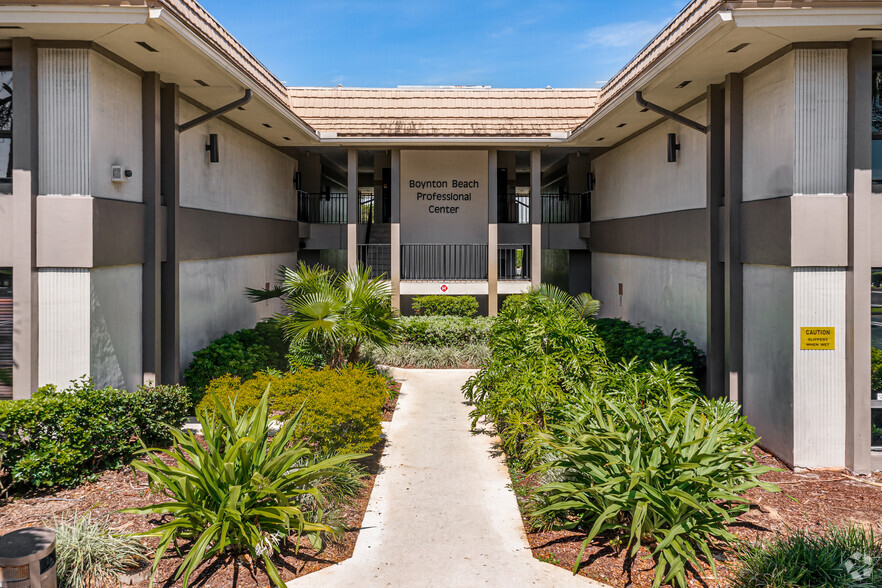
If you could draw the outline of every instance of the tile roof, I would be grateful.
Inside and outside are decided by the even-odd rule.
[[[423,88],[391,89],[338,88],[288,88],[291,106],[295,114],[315,129],[325,132],[336,132],[338,136],[381,137],[445,136],[450,137],[547,137],[554,133],[572,131],[594,111],[599,90],[541,89],[484,89],[466,88],[444,89]]]

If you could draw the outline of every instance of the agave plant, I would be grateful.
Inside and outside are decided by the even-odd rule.
[[[138,514],[171,515],[173,519],[142,535],[160,537],[152,569],[154,573],[171,544],[183,540],[192,542],[175,575],[187,586],[192,572],[209,558],[225,555],[233,556],[235,582],[238,572],[238,556],[245,554],[263,561],[268,576],[279,588],[285,585],[270,558],[293,533],[298,539],[305,534],[316,549],[323,549],[322,534],[334,532],[323,520],[325,499],[320,490],[321,480],[365,454],[347,454],[316,461],[307,447],[294,437],[299,413],[271,437],[268,409],[269,386],[254,410],[237,416],[234,403],[228,408],[219,401],[214,411],[201,413],[199,420],[203,428],[204,444],[192,433],[171,429],[175,442],[170,450],[142,448],[148,461],[135,461],[132,466],[146,473],[152,484],[159,487],[170,497],[170,501],[123,511]],[[160,452],[172,458],[175,462],[169,466],[160,457]]]
[[[297,270],[285,269],[282,287],[287,313],[278,317],[286,336],[291,340],[311,343],[326,351],[329,366],[337,368],[347,362],[359,361],[362,344],[367,343],[382,349],[395,342],[397,329],[396,314],[391,305],[391,288],[386,280],[370,277],[370,270],[360,265],[342,274],[318,267],[308,267],[301,263]]]

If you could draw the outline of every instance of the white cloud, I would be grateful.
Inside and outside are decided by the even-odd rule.
[[[663,29],[667,21],[645,21],[639,21],[616,23],[600,26],[589,29],[583,33],[583,41],[579,48],[599,47],[616,48],[631,48],[638,49],[647,43],[659,32]]]

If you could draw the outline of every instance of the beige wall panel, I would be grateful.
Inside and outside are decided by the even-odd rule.
[[[798,267],[848,266],[848,201],[846,195],[798,195],[791,198],[791,266]]]
[[[296,202],[293,182],[294,160],[277,150],[217,119],[213,119],[180,134],[180,206],[255,216],[295,220],[296,216]],[[210,164],[205,147],[210,133],[218,133],[219,163]],[[180,102],[181,121],[187,121],[206,113],[184,100]]]
[[[793,464],[793,383],[793,270],[789,268],[745,264],[743,278],[744,307],[743,340],[744,413],[761,438],[761,445],[788,463]]]
[[[90,52],[90,85],[91,169],[91,196],[138,202],[142,201],[143,171],[141,93],[141,78],[97,53]],[[111,165],[120,165],[134,172],[128,182],[111,183]]]
[[[794,58],[792,52],[744,78],[743,200],[747,201],[793,195],[794,135]]]
[[[38,196],[37,201],[37,267],[71,267],[88,268],[93,266],[93,198],[85,196]]]
[[[134,391],[142,382],[142,343],[141,330],[142,270],[140,264],[94,269],[90,271],[90,373],[98,386],[107,386]]]
[[[596,221],[653,214],[704,207],[706,203],[706,135],[671,121],[665,122],[597,158],[592,165],[597,180],[592,196],[592,220]],[[681,147],[676,164],[667,162],[667,134],[676,132]],[[706,121],[706,103],[703,102],[683,112],[684,116],[702,123]]]
[[[706,350],[707,339],[706,332],[707,301],[706,290],[706,264],[700,262],[615,254],[593,253],[591,257],[592,295],[602,302],[600,317],[617,317],[635,323],[643,323],[646,328],[651,329],[658,326],[668,333],[674,329],[686,332],[687,336],[701,349]],[[623,285],[623,296],[618,295],[618,283]]]
[[[88,375],[90,370],[90,273],[88,269],[70,268],[45,268],[38,271],[39,300],[39,386],[54,384],[62,388],[67,387],[70,381]]]
[[[253,327],[260,318],[268,317],[281,310],[281,303],[277,301],[253,304],[244,297],[243,290],[247,287],[262,288],[267,282],[274,283],[279,265],[295,267],[298,255],[291,253],[269,255],[249,256],[184,262],[180,263],[180,342],[182,371],[188,366],[194,352],[204,347],[211,341],[226,333]]]
[[[874,267],[882,267],[882,230],[876,230],[871,233],[872,244],[871,249],[871,262]],[[870,199],[871,200],[872,220],[873,226],[882,227],[882,194],[873,194]]]

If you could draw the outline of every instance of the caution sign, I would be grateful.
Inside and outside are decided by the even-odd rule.
[[[835,327],[801,327],[801,334],[800,338],[801,346],[801,350],[835,350]]]

